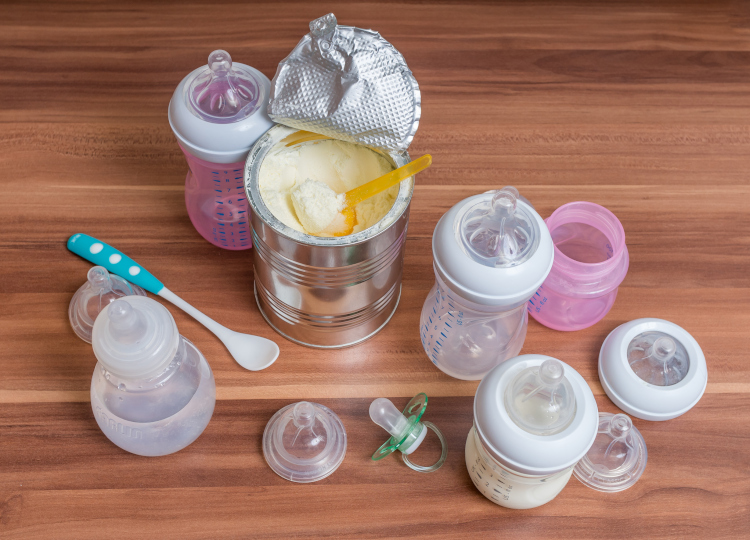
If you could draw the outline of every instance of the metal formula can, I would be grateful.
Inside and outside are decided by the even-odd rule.
[[[282,139],[297,130],[281,125],[272,128],[255,143],[247,158],[244,174],[245,187],[250,206],[253,244],[254,287],[257,304],[266,321],[281,335],[296,343],[319,348],[341,348],[357,344],[373,336],[387,324],[396,309],[400,298],[404,251],[414,179],[410,178],[401,182],[396,201],[386,215],[374,226],[349,236],[330,238],[310,236],[285,225],[272,214],[261,197],[259,186],[260,168],[266,156]],[[397,168],[410,162],[408,153],[381,153]]]

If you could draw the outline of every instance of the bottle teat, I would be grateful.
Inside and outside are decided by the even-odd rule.
[[[222,124],[240,121],[255,112],[260,104],[260,83],[255,74],[240,65],[233,65],[231,57],[225,50],[215,50],[209,55],[207,67],[199,73],[188,83],[186,97],[188,106],[193,113],[200,118],[209,122]]]
[[[459,233],[465,252],[476,261],[486,266],[507,268],[521,264],[533,254],[539,241],[540,234],[534,220],[518,205],[519,193],[517,189],[511,186],[507,186],[494,193],[491,199],[482,201],[466,211],[459,225]]]
[[[87,275],[87,282],[82,285],[74,295],[69,305],[69,319],[72,327],[76,334],[87,343],[91,343],[93,326],[98,314],[112,302],[120,297],[138,295],[146,297],[146,293],[140,286],[134,285],[114,274],[110,274],[104,267],[96,266],[90,269]]]
[[[165,370],[176,355],[179,343],[179,335],[177,327],[169,311],[156,301],[146,297],[134,296],[116,300],[100,313],[93,327],[92,342],[95,356],[105,369],[122,378],[138,379],[156,376]]]
[[[554,359],[548,359],[538,366],[526,368],[515,377],[505,392],[505,407],[510,418],[523,430],[536,435],[551,435],[561,432],[569,426],[576,414],[576,402],[572,387],[565,376],[563,363]]]
[[[584,484],[599,491],[614,492],[623,490],[633,485],[641,476],[645,468],[647,460],[647,452],[644,439],[627,415],[623,414],[599,413],[599,422],[598,433],[593,444],[587,453],[575,467],[574,474]]]
[[[431,422],[420,422],[426,408],[428,399],[424,393],[420,393],[409,402],[402,412],[399,412],[392,402],[386,398],[378,398],[371,403],[369,410],[370,417],[375,423],[387,431],[392,436],[373,454],[372,459],[376,461],[383,458],[397,450],[401,452],[404,462],[413,469],[419,472],[431,472],[438,469],[444,462],[447,456],[447,447],[442,433]],[[427,428],[432,429],[441,441],[442,447],[441,457],[434,465],[427,467],[416,465],[406,457],[415,451],[423,441],[427,432]]]
[[[347,439],[344,427],[338,416],[328,408],[320,404],[303,401],[286,406],[277,412],[268,423],[265,429],[262,443],[264,456],[269,466],[280,476],[293,482],[308,483],[322,479],[333,473],[343,461],[347,445]]]
[[[629,344],[627,350],[628,362],[633,371],[644,381],[657,386],[670,386],[679,382],[686,376],[689,366],[689,356],[683,345],[666,333],[653,331],[642,333],[634,338]]]

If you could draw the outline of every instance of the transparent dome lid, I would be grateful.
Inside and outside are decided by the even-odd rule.
[[[494,193],[491,199],[482,200],[466,211],[459,223],[458,233],[464,252],[474,260],[485,266],[499,268],[505,268],[517,266],[531,257],[539,245],[540,233],[537,223],[528,212],[517,204],[519,193],[514,187],[507,186]]]
[[[638,335],[628,344],[627,351],[628,362],[632,370],[644,381],[657,386],[670,386],[678,383],[687,375],[689,368],[689,355],[684,346],[672,336],[660,331],[648,331]]]
[[[507,413],[514,423],[527,432],[537,435],[552,435],[562,432],[571,424],[576,412],[576,400],[570,383],[565,376],[562,363],[554,359],[547,359],[540,365],[527,368],[520,372],[511,382],[505,392],[505,405]]]
[[[584,484],[599,491],[614,492],[625,490],[635,484],[644,472],[647,461],[647,451],[644,439],[627,415],[600,412],[598,433],[593,444],[587,453],[574,468],[574,475]]]
[[[139,287],[116,275],[109,273],[104,267],[96,266],[90,269],[87,275],[87,282],[82,285],[73,296],[69,305],[69,318],[72,328],[79,337],[87,343],[91,343],[94,322],[101,311],[118,298],[135,295],[146,296],[146,291]]]
[[[346,452],[347,440],[345,429],[339,417],[328,408],[320,404],[302,401],[282,408],[271,418],[265,429],[262,443],[264,456],[269,466],[281,477],[294,482],[303,483],[315,482],[332,474],[342,463]]]
[[[209,55],[207,67],[193,76],[192,80],[187,81],[185,98],[189,110],[197,117],[212,123],[224,124],[237,122],[253,114],[260,106],[261,82],[254,73],[240,65],[233,65],[231,57],[226,51],[216,50]]]

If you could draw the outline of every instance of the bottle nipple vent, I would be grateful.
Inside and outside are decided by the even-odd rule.
[[[193,114],[200,118],[209,122],[222,124],[240,121],[253,113],[259,108],[261,87],[256,75],[251,71],[240,65],[234,65],[228,52],[221,50],[215,50],[208,56],[208,67],[198,74],[188,83],[186,95],[188,106]]]
[[[513,422],[525,431],[537,435],[549,436],[563,431],[571,424],[576,412],[576,403],[572,387],[565,377],[563,364],[556,359],[547,359],[539,366],[527,367],[515,377],[506,390],[505,395],[505,404],[506,410]]]
[[[687,351],[682,344],[671,336],[662,332],[653,331],[643,333],[635,337],[629,344],[627,349],[628,363],[635,373],[644,381],[657,386],[670,386],[678,383],[686,377],[689,367],[689,357]]]
[[[458,226],[458,233],[465,252],[474,260],[486,266],[495,267],[513,267],[527,260],[534,252],[538,244],[540,233],[533,219],[518,206],[519,193],[517,189],[511,186],[507,186],[494,193],[490,199],[479,202],[465,212]]]
[[[90,269],[87,274],[87,281],[80,287],[71,300],[69,307],[69,319],[72,327],[76,334],[87,343],[91,343],[93,326],[96,319],[100,312],[117,299],[126,296],[146,296],[146,292],[141,287],[134,285],[114,274],[110,274],[104,267],[96,266]]]

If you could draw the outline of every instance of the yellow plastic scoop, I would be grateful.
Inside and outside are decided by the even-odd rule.
[[[337,194],[323,182],[308,179],[295,187],[291,195],[296,214],[308,234],[319,236],[344,236],[352,234],[356,218],[354,207],[361,202],[390,188],[405,179],[431,166],[432,159],[429,153],[393,171],[342,194]]]

